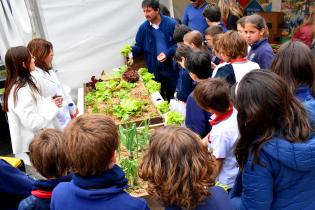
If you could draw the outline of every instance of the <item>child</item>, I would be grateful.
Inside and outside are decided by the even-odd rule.
[[[173,40],[178,44],[176,45],[183,43],[184,41],[183,39],[184,35],[191,31],[191,29],[187,26],[183,24],[177,24],[174,29],[173,38]]]
[[[236,156],[241,172],[230,194],[237,206],[237,209],[253,209],[257,210],[274,209],[284,209],[288,210],[305,209],[315,209],[314,195],[315,191],[315,164],[314,160],[315,154],[315,140],[313,130],[309,123],[307,112],[315,112],[314,106],[309,109],[305,109],[295,96],[284,80],[274,73],[270,71],[255,71],[250,72],[240,81],[235,89],[235,94],[234,103],[238,113],[237,117],[240,135],[235,151]]]
[[[221,14],[220,10],[217,6],[213,5],[207,5],[203,12],[203,16],[204,16],[208,25],[209,26],[213,26],[217,25],[222,27],[223,31],[226,32],[227,30],[225,25],[224,22],[221,21]]]
[[[241,17],[237,22],[237,30],[240,35],[246,40],[246,36],[244,31],[245,27],[245,20],[247,16],[243,16],[245,17]],[[249,53],[251,48],[250,45],[248,45],[247,50],[248,54]]]
[[[202,34],[198,31],[194,30],[196,31],[192,31],[185,34],[183,38],[185,44],[189,46],[193,49],[200,50],[207,50],[203,44],[203,39]]]
[[[237,163],[235,158],[234,151],[239,134],[237,123],[237,111],[233,109],[233,105],[230,99],[229,94],[230,90],[228,85],[223,79],[212,78],[207,80],[200,82],[194,90],[194,97],[200,107],[206,111],[211,113],[211,118],[210,123],[212,128],[208,136],[204,140],[206,145],[208,143],[215,157],[215,166],[218,184],[223,187],[228,191],[233,187],[238,171]]]
[[[18,206],[21,200],[22,200],[30,195],[31,195],[32,185],[33,187],[34,180],[18,169],[12,166],[4,160],[0,160],[0,190],[1,194],[0,199],[0,203],[1,209],[17,209]]]
[[[151,137],[149,145],[142,158],[139,165],[139,175],[143,180],[148,181],[148,193],[158,198],[166,206],[166,210],[194,209],[199,210],[205,209],[228,210],[232,209],[229,199],[224,191],[219,187],[213,187],[213,164],[211,156],[205,147],[201,144],[201,140],[198,136],[188,129],[181,127],[162,127],[155,131]]]
[[[246,58],[247,54],[247,45],[245,40],[238,32],[234,31],[229,31],[222,35],[216,44],[219,51],[220,56],[222,60],[224,60],[227,64],[221,67],[214,70],[212,77],[218,77],[223,78],[227,80],[232,86],[235,82],[239,82],[245,74],[252,70],[260,68],[258,64],[254,62],[250,61]]]
[[[116,163],[118,144],[118,130],[113,120],[108,117],[100,115],[89,115],[85,114],[78,117],[71,121],[65,130],[64,135],[65,136],[64,143],[67,158],[74,173],[72,181],[68,183],[61,183],[54,189],[51,204],[51,210],[70,210],[74,209],[78,210],[89,209],[103,209],[120,210],[131,209],[135,210],[148,209],[146,202],[140,198],[135,198],[126,193],[128,179],[127,180],[123,171]]]
[[[187,99],[185,123],[186,127],[190,129],[198,134],[202,137],[207,135],[211,129],[209,122],[210,114],[199,107],[193,97],[191,92]],[[189,54],[185,62],[186,69],[189,73],[190,77],[197,83],[209,78],[212,72],[211,67],[211,59],[209,53],[201,51],[197,51]]]
[[[268,29],[265,21],[264,18],[258,15],[250,15],[245,18],[245,24],[244,31],[246,39],[247,44],[250,45],[251,48],[248,54],[247,58],[252,61],[258,63],[259,65],[262,69],[266,69],[270,67],[273,59],[274,58],[274,54],[270,45],[268,42]]]
[[[47,129],[35,136],[29,147],[29,151],[30,160],[33,166],[45,179],[35,181],[32,192],[32,195],[23,200],[20,204],[18,210],[29,210],[33,209],[40,210],[49,210],[50,208],[51,195],[53,190],[59,183],[63,182],[67,182],[71,180],[71,175],[65,176],[68,171],[68,167],[64,150],[63,145],[63,138],[61,132],[53,129]]]
[[[177,83],[175,94],[175,98],[179,100],[179,101],[186,102],[189,95],[193,90],[195,88],[195,84],[191,77],[190,77],[188,72],[185,68],[185,61],[190,53],[193,51],[190,47],[184,44],[180,44],[182,45],[179,45],[176,51],[174,58],[178,63],[181,67],[179,70],[179,77]]]
[[[212,62],[216,65],[220,64],[221,60],[216,55],[213,48],[213,40],[215,36],[219,34],[223,34],[224,33],[222,27],[218,26],[210,26],[212,27],[208,27],[205,32],[205,42],[208,48],[209,50],[210,48],[212,58]]]

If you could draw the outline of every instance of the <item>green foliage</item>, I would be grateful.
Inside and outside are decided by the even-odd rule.
[[[120,85],[121,88],[131,89],[137,86],[136,85],[135,83],[130,83],[124,80],[121,80],[119,85]]]
[[[128,120],[130,116],[134,116],[139,115],[142,111],[142,107],[146,105],[146,103],[145,102],[134,99],[129,99],[125,98],[127,99],[122,99],[121,103],[118,105],[113,105],[113,113],[116,117],[120,118],[124,121],[126,121]]]
[[[146,83],[145,84],[146,89],[148,90],[150,94],[151,94],[158,91],[159,92],[161,88],[161,84],[153,80],[151,80]]]
[[[88,93],[85,97],[85,104],[88,105],[92,105],[94,102],[96,98],[96,96],[95,91],[92,91]]]
[[[124,125],[126,126],[119,125],[119,144],[122,144],[125,146],[128,152],[128,157],[121,157],[120,145],[119,146],[118,150],[119,162],[127,177],[129,181],[129,185],[132,189],[139,184],[138,181],[138,174],[137,176],[138,168],[138,159],[145,145],[147,145],[150,137],[149,128],[149,121],[144,121],[141,128],[137,128],[136,123],[128,124]]]
[[[114,76],[114,78],[121,78],[122,74],[127,70],[127,65],[123,65],[119,67],[118,70],[119,71],[115,71]]]
[[[167,125],[179,125],[184,123],[184,121],[185,117],[181,114],[177,112],[173,111],[171,111],[167,113]]]
[[[120,51],[123,56],[127,57],[128,55],[132,50],[131,46],[129,44],[125,44],[121,49]]]
[[[170,111],[170,106],[168,102],[166,101],[161,102],[163,103],[157,104],[156,108],[157,107],[162,114],[166,113],[166,112]]]

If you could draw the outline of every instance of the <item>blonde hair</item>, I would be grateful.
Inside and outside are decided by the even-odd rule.
[[[236,2],[235,0],[219,0],[218,2],[218,6],[220,9],[221,14],[221,18],[223,21],[227,20],[227,19],[229,15],[233,15],[238,17],[242,17],[243,15],[243,13],[239,6]]]

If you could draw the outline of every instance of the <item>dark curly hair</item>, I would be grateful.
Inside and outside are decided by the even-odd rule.
[[[145,152],[139,164],[139,175],[143,180],[148,181],[148,193],[159,198],[165,206],[177,206],[183,209],[194,209],[198,204],[206,199],[210,194],[209,189],[208,188],[214,185],[213,169],[213,160],[206,147],[202,146],[199,136],[186,128],[169,126],[170,127],[163,127],[155,131],[151,137],[149,145]]]

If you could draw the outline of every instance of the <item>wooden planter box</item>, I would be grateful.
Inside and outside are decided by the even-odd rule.
[[[142,81],[135,82],[136,86],[136,87],[132,89],[131,90],[131,98],[144,101],[148,104],[143,107],[144,111],[138,116],[130,116],[128,120],[124,121],[120,119],[112,114],[108,114],[100,112],[101,113],[93,113],[94,114],[101,114],[106,115],[113,119],[118,125],[123,125],[129,123],[136,123],[137,126],[141,126],[141,123],[146,120],[148,120],[150,125],[150,127],[156,127],[163,126],[164,122],[164,120],[163,116],[155,106],[152,100],[151,96],[145,87]],[[84,113],[92,113],[92,109],[92,107],[85,104],[85,96],[88,94],[89,90],[84,84]],[[120,100],[117,96],[113,96],[110,101],[116,103],[114,104],[119,104]],[[105,109],[107,105],[106,101],[99,103],[100,109],[103,110]]]

